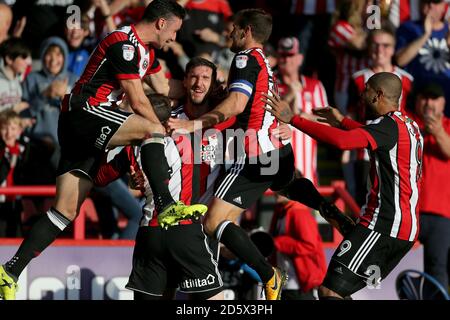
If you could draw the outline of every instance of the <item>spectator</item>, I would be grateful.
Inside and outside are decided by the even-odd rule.
[[[445,115],[450,116],[450,71],[449,36],[449,27],[448,22],[444,20],[443,16],[446,5],[443,0],[421,0],[421,7],[422,19],[417,21],[409,21],[402,24],[397,31],[397,37],[396,58],[399,66],[403,67],[414,76],[416,86],[421,87],[428,83],[432,82],[441,83],[445,91],[445,96],[447,103],[445,110]]]
[[[30,104],[22,101],[22,90],[20,80],[21,74],[25,72],[28,66],[28,62],[27,60],[30,55],[30,50],[23,41],[17,38],[10,38],[2,43],[0,46],[1,61],[0,59],[0,112],[10,109],[18,113],[28,108]]]
[[[274,214],[271,225],[271,233],[274,237],[274,241],[276,252],[276,265],[288,272],[288,281],[286,286],[282,293],[282,300],[315,300],[316,298],[313,291],[321,284],[325,276],[327,267],[321,237],[318,229],[318,225],[310,209],[299,203],[288,199],[277,194]]]
[[[219,44],[220,36],[224,30],[225,22],[232,14],[231,9],[227,0],[218,0],[198,1],[190,0],[186,5],[187,15],[179,34],[179,40],[188,56],[192,57],[206,53],[210,55],[215,51],[221,50]]]
[[[89,58],[89,52],[84,48],[83,43],[86,37],[88,37],[90,33],[89,30],[89,19],[85,14],[81,18],[81,23],[77,25],[70,26],[70,28],[66,25],[65,32],[65,39],[67,42],[69,47],[69,51],[67,65],[67,70],[72,73],[78,77],[81,75]]]
[[[28,151],[26,138],[21,139],[22,132],[21,121],[20,117],[11,109],[0,114],[0,133],[1,137],[0,144],[0,187],[12,186],[20,182],[21,169],[19,168],[26,162]],[[0,237],[21,237],[21,213],[22,211],[21,200],[15,196],[8,196],[0,195]]]
[[[424,271],[436,278],[446,289],[449,284],[447,271],[449,267],[447,258],[450,247],[450,187],[448,183],[450,179],[450,119],[444,115],[445,98],[444,91],[440,85],[431,83],[420,89],[415,103],[416,121],[424,133],[422,186],[419,200],[420,220],[420,227],[419,240],[424,246]]]
[[[59,156],[57,132],[60,103],[63,96],[69,92],[76,79],[75,75],[67,71],[67,65],[68,49],[66,44],[61,38],[55,37],[51,37],[42,43],[41,50],[42,70],[30,73],[23,84],[23,99],[29,103],[30,107],[27,111],[30,115],[36,119],[36,123],[31,129],[30,134],[30,138],[42,147],[39,155],[42,159],[43,154],[48,155],[43,157],[41,165],[44,167],[48,165],[50,159],[52,169],[56,169],[57,163]],[[51,177],[40,177],[45,181],[32,181],[35,183],[54,183],[54,176],[52,173]]]
[[[336,21],[331,28],[330,35],[328,42],[329,46],[333,49],[336,57],[336,74],[334,96],[335,104],[345,115],[348,101],[348,87],[352,73],[362,69],[367,65],[367,61],[364,56],[366,45],[366,33],[363,27],[363,17],[367,3],[363,0],[352,1],[346,0],[341,2],[336,14]]]
[[[32,51],[33,58],[38,58],[40,46],[46,38],[57,35],[59,36],[63,36],[64,30],[64,26],[66,23],[66,12],[69,5],[73,4],[74,0],[47,1],[33,0],[17,0],[12,7],[14,15],[14,21],[22,21],[22,25],[25,17],[26,17],[26,26],[23,31],[22,37]]]
[[[312,114],[312,110],[328,106],[328,99],[324,87],[320,81],[300,74],[300,69],[303,62],[304,55],[300,53],[300,47],[298,39],[294,37],[281,38],[278,45],[278,69],[279,91],[283,99],[289,103],[295,114]],[[300,171],[302,175],[312,181],[316,186],[318,182],[317,167],[317,145],[316,141],[295,128],[292,135],[292,144],[294,151],[296,169]]]

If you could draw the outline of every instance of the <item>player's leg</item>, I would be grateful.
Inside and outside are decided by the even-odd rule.
[[[204,222],[205,230],[208,235],[217,239],[222,243],[242,261],[246,263],[258,273],[263,283],[268,283],[273,277],[275,273],[273,268],[264,257],[249,237],[246,231],[234,223],[243,211],[243,209],[218,198],[215,198],[210,205]]]
[[[57,190],[54,207],[50,208],[45,215],[40,218],[33,226],[28,235],[23,241],[15,255],[4,265],[4,269],[9,276],[16,282],[24,269],[30,262],[33,258],[37,256],[51,244],[56,238],[76,217],[83,202],[92,186],[92,182],[87,177],[75,172],[69,173],[69,172],[57,177],[56,182],[56,188]]]
[[[169,208],[173,208],[176,212],[185,210],[182,206],[178,206],[172,196],[168,188],[169,178],[169,167],[164,152],[164,142],[165,130],[163,126],[159,123],[152,122],[138,115],[134,114],[129,116],[125,122],[121,125],[108,142],[108,147],[132,144],[141,143],[140,154],[141,152],[141,162],[142,168],[149,181],[154,197],[155,208],[158,213],[169,212]],[[207,208],[203,205],[190,206],[192,210],[202,212],[199,214],[204,214]]]
[[[146,300],[159,300],[163,299],[163,295],[169,281],[167,267],[165,264],[166,251],[165,246],[167,242],[165,235],[165,230],[158,227],[144,226],[139,228],[136,239],[132,260],[132,268],[128,282],[125,287],[135,293],[135,299]]]
[[[278,192],[291,200],[299,202],[311,208],[318,210],[322,216],[324,218],[344,236],[353,230],[355,224],[356,224],[352,217],[340,211],[336,206],[325,199],[318,191],[311,181],[305,178],[297,178],[290,183]]]

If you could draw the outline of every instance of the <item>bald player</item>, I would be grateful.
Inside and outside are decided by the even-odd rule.
[[[366,204],[362,208],[355,227],[346,235],[331,259],[325,279],[319,290],[319,298],[324,299],[341,299],[354,293],[366,286],[379,287],[380,281],[386,277],[412,247],[418,236],[418,205],[419,191],[418,182],[420,178],[423,140],[417,124],[398,110],[398,106],[402,88],[401,80],[394,74],[386,72],[374,74],[367,82],[362,97],[367,109],[371,111],[372,119],[371,123],[364,126],[341,115],[336,109],[328,107],[316,112],[322,122],[327,122],[330,126],[310,121],[293,114],[289,106],[276,96],[272,97],[266,96],[266,101],[272,108],[268,110],[281,121],[291,124],[315,139],[328,143],[344,150],[368,148],[370,157],[370,172]]]

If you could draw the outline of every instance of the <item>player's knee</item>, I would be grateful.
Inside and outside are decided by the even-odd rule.
[[[215,232],[217,228],[218,224],[215,220],[216,219],[210,218],[208,215],[205,219],[203,224],[205,233],[209,236],[213,238],[215,237]]]
[[[76,208],[72,208],[63,207],[55,205],[55,209],[65,217],[69,220],[72,221],[78,216],[78,213]]]
[[[150,126],[148,126],[146,134],[148,138],[149,137],[156,135],[165,135],[166,133],[166,131],[162,124],[153,122],[152,121]]]

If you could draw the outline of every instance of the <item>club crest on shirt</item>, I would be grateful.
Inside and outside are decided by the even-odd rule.
[[[143,69],[145,69],[146,70],[148,66],[148,61],[146,58],[143,62]]]
[[[124,44],[122,47],[123,54],[123,58],[127,61],[131,61],[134,58],[135,48],[131,45]]]
[[[240,69],[242,69],[246,67],[248,59],[248,56],[244,55],[238,55],[235,60],[236,62],[236,67]]]

